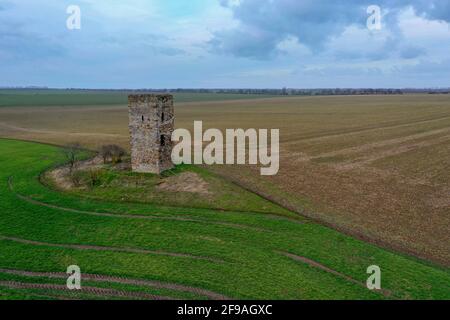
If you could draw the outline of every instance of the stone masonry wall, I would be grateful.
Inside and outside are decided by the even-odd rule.
[[[171,154],[173,146],[171,138],[174,128],[174,115],[173,96],[168,94],[141,94],[139,95],[129,95],[128,99],[129,103],[129,128],[131,139],[131,154],[132,170],[136,172],[160,174],[162,171],[173,168],[173,164],[171,160]]]

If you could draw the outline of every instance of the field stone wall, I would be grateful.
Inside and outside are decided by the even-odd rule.
[[[174,113],[173,96],[169,94],[140,94],[136,95],[129,95],[128,99],[129,107],[129,128],[131,139],[131,158],[132,170],[135,172],[160,174],[163,171],[173,168],[173,164],[171,160],[171,154],[173,146],[171,139],[172,134],[174,130]]]

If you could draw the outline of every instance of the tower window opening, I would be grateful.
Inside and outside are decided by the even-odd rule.
[[[165,146],[165,137],[166,136],[162,135],[160,137],[160,144],[161,146]]]
[[[144,116],[142,114],[142,123],[144,120]]]

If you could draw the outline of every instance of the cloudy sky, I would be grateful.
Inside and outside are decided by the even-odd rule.
[[[67,0],[0,0],[0,86],[22,86],[33,85],[57,87],[110,88],[245,87],[266,88],[292,87],[297,88],[326,87],[450,87],[450,0],[444,0]],[[67,8],[71,5],[79,6],[81,13],[81,29],[67,29]],[[369,5],[378,5],[381,9],[381,30],[370,30],[367,26]]]

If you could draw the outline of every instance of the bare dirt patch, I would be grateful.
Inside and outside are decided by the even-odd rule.
[[[442,190],[441,191],[441,192],[431,197],[430,198],[427,202],[432,208],[441,209],[445,209],[450,210],[450,188]]]
[[[50,179],[55,185],[58,189],[63,190],[68,190],[72,189],[76,187],[73,181],[70,176],[71,174],[69,166],[62,166],[46,172],[45,177]],[[99,155],[93,158],[88,160],[77,162],[74,167],[72,171],[93,169],[97,169],[102,167],[103,161]]]
[[[157,189],[166,191],[177,192],[184,192],[197,193],[205,195],[210,195],[209,185],[199,174],[192,172],[184,172],[178,175],[169,177],[165,179],[162,183],[157,186]]]

